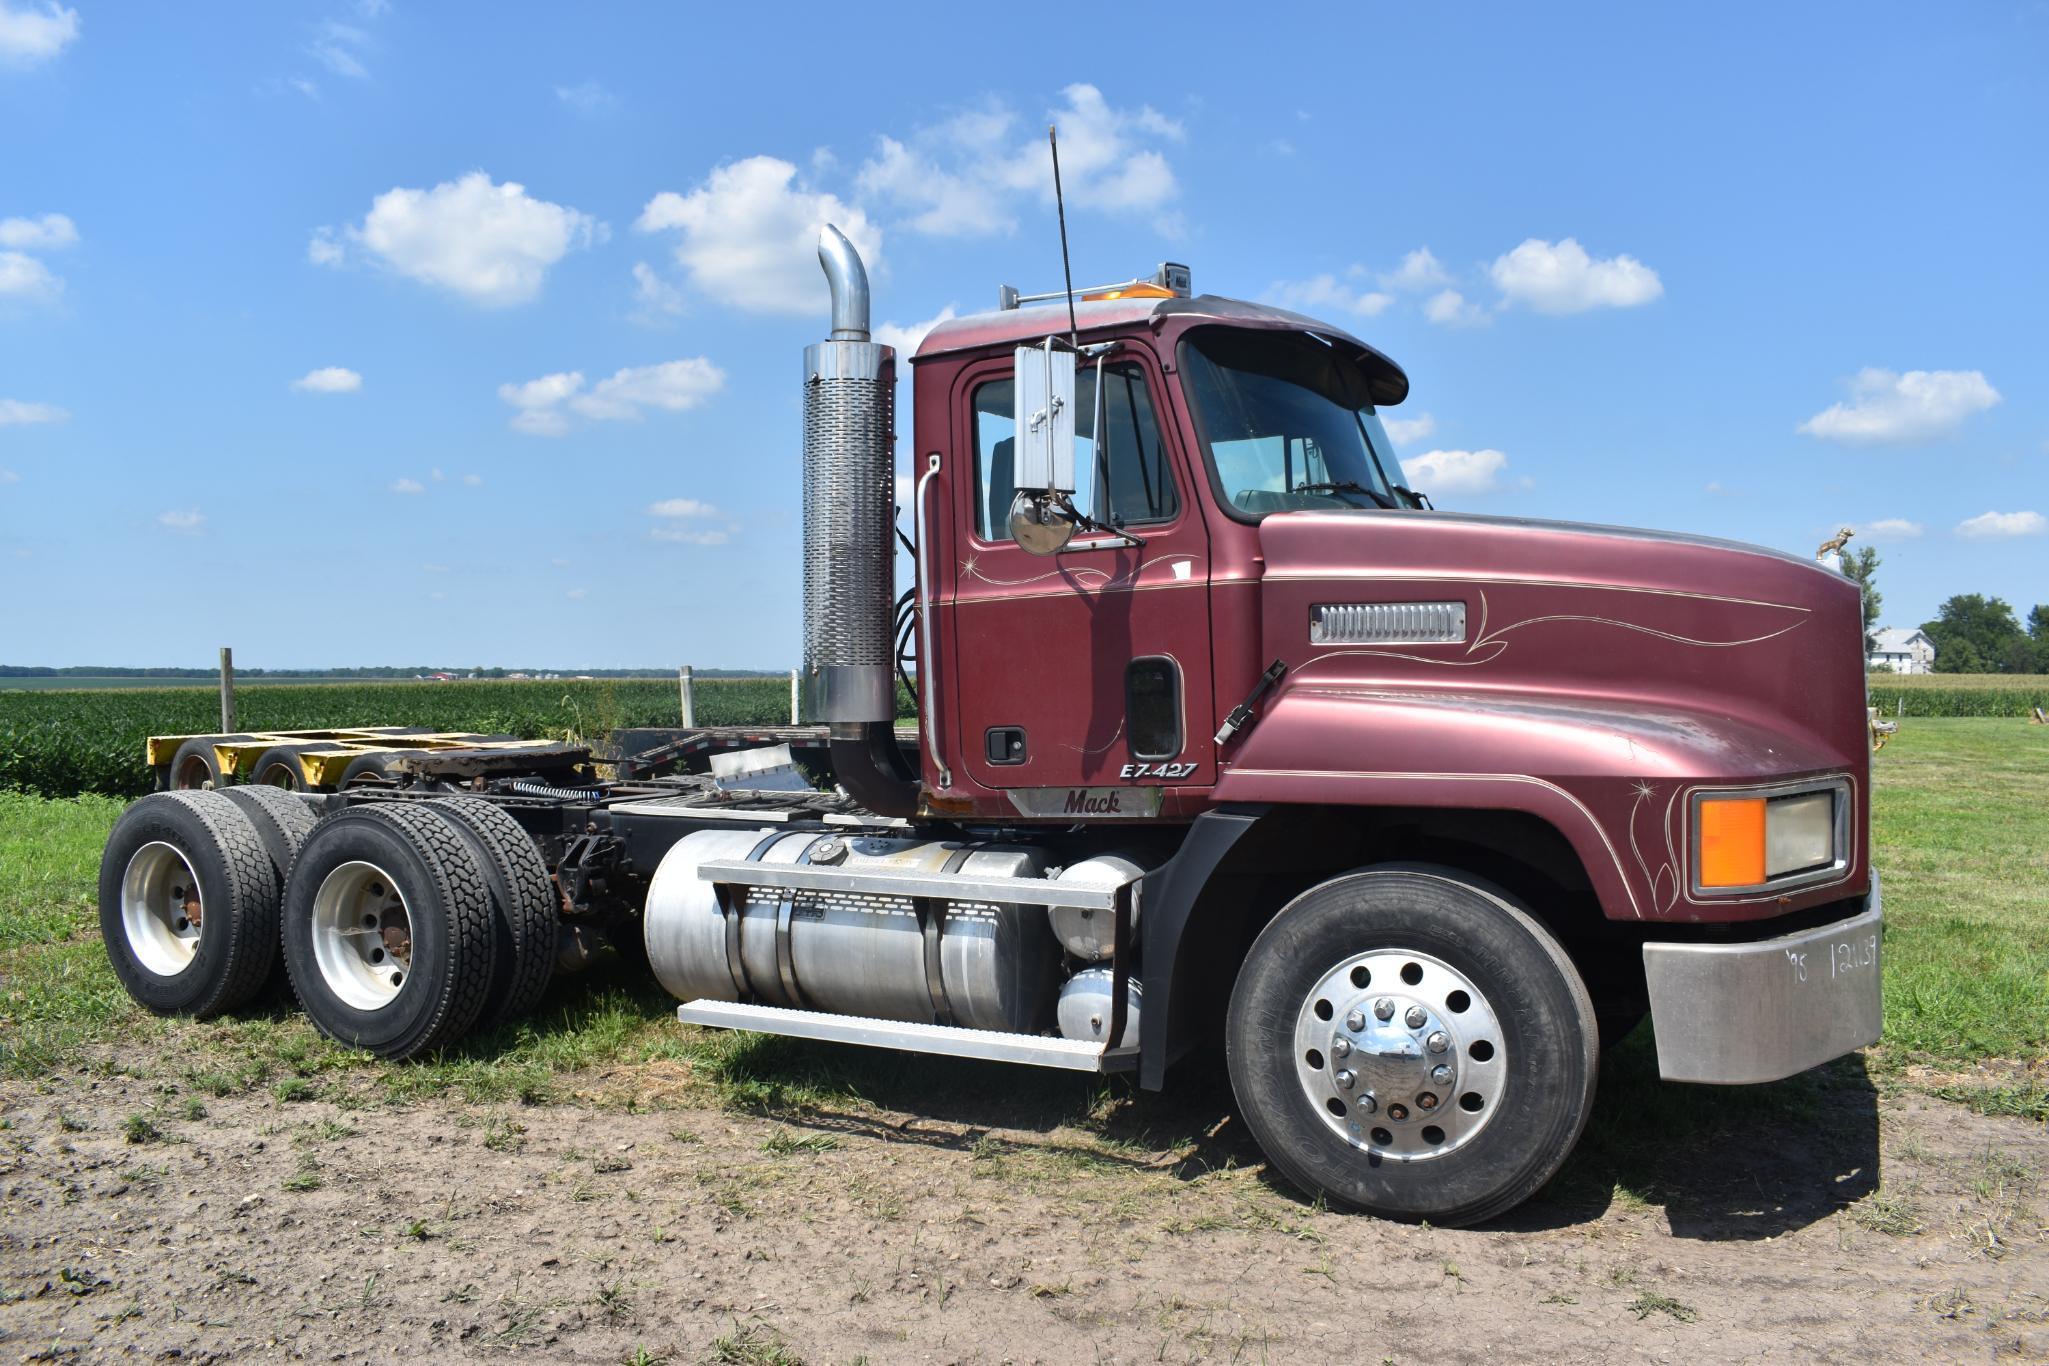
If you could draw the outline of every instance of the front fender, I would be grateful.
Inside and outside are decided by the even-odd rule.
[[[1865,885],[1864,802],[1855,767],[1809,739],[1747,721],[1615,698],[1561,699],[1500,692],[1428,692],[1362,684],[1303,682],[1276,697],[1227,762],[1214,793],[1217,802],[1466,808],[1522,811],[1550,823],[1575,849],[1607,917],[1617,920],[1734,921],[1784,914],[1862,891]],[[1841,879],[1793,893],[1696,900],[1689,888],[1685,793],[1697,786],[1772,782],[1823,775],[1848,777],[1855,803],[1851,856]]]

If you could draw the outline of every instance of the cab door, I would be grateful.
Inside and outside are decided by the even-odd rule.
[[[973,467],[953,481],[952,664],[956,748],[965,775],[984,788],[1006,790],[1021,815],[1142,816],[1158,813],[1161,796],[1127,789],[1211,785],[1214,775],[1207,533],[1156,360],[1145,348],[1126,342],[1101,366],[1088,361],[1076,378],[1076,507],[1142,541],[1139,547],[1100,532],[1078,531],[1066,550],[1048,557],[1020,549],[1006,529],[1014,487],[1014,378],[1008,357],[965,368],[954,391],[955,445]],[[1100,380],[1103,440],[1094,431]]]

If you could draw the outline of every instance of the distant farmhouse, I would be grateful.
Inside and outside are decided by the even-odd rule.
[[[1927,674],[1932,672],[1936,650],[1932,641],[1921,630],[1904,628],[1882,628],[1873,633],[1874,648],[1867,662],[1869,668],[1888,667],[1894,674]]]

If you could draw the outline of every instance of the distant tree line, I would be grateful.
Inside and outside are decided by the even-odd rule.
[[[2049,674],[2049,603],[2032,606],[2024,626],[2011,606],[2000,598],[1974,594],[1954,595],[1942,604],[1937,618],[1922,624],[1921,630],[1937,648],[1932,668],[1939,673]]]
[[[442,665],[275,669],[236,667],[237,679],[285,678],[358,679],[407,679],[441,673],[501,680],[515,673],[602,678],[640,678],[673,676],[675,667],[638,669],[462,667]],[[72,677],[194,679],[216,678],[218,670],[205,668],[98,666],[24,666],[0,664],[0,677],[63,678]],[[697,668],[693,671],[698,678],[741,678],[777,676],[784,671],[710,668]]]
[[[2010,605],[2000,598],[1974,594],[1950,596],[1940,607],[1938,617],[1921,625],[1920,629],[1936,647],[1933,670],[1939,673],[2049,674],[2049,604],[2035,604],[2023,625]],[[1866,546],[1842,555],[1842,571],[1860,588],[1867,659],[1878,651],[1875,636],[1883,598],[1876,585],[1876,572],[1882,562],[1874,547]]]

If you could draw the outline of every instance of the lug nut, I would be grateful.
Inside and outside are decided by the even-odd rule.
[[[1383,1021],[1391,1019],[1395,1011],[1395,1004],[1391,998],[1382,997],[1376,1002],[1374,1008],[1374,1013],[1377,1018]]]
[[[1433,1031],[1426,1040],[1426,1048],[1432,1053],[1441,1054],[1447,1051],[1449,1044],[1448,1036],[1442,1031]]]
[[[1350,1039],[1339,1037],[1332,1042],[1332,1052],[1335,1057],[1342,1058],[1349,1056],[1353,1049]]]
[[[1431,1076],[1433,1082],[1441,1086],[1447,1085],[1451,1082],[1453,1074],[1451,1068],[1444,1064],[1439,1064],[1432,1069]]]
[[[1335,1075],[1335,1080],[1338,1087],[1344,1090],[1352,1089],[1356,1081],[1355,1073],[1349,1069],[1339,1069]]]
[[[1438,1099],[1435,1094],[1427,1091],[1419,1094],[1417,1098],[1417,1103],[1419,1108],[1426,1111],[1432,1110],[1438,1105]]]
[[[1361,1012],[1356,1010],[1349,1012],[1346,1018],[1346,1029],[1356,1032],[1365,1028],[1365,1018]]]
[[[1368,1114],[1374,1113],[1378,1107],[1377,1099],[1370,1091],[1359,1096],[1355,1102],[1356,1107],[1363,1113]]]
[[[1405,1014],[1404,1019],[1408,1027],[1412,1029],[1420,1029],[1428,1020],[1428,1016],[1425,1010],[1419,1005],[1411,1005]]]

